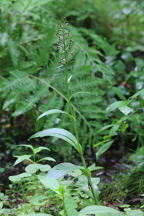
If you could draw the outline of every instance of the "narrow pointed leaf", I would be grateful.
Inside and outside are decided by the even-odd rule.
[[[110,141],[106,143],[101,146],[98,150],[96,154],[96,158],[98,159],[101,155],[109,149],[113,142],[114,141]]]
[[[70,114],[61,110],[56,109],[52,109],[50,110],[49,110],[41,114],[37,119],[38,120],[44,117],[45,116],[53,114],[60,113],[68,115],[70,117],[72,117]]]
[[[54,158],[50,157],[46,157],[41,159],[37,162],[45,161],[49,161],[56,162],[56,160]]]
[[[35,154],[43,150],[51,151],[50,150],[50,149],[46,147],[41,147],[43,146],[36,148],[35,147],[34,152]]]
[[[22,144],[17,146],[22,146],[28,148],[30,148],[33,152],[34,149],[32,145]]]
[[[135,99],[134,98],[144,94],[144,89],[143,89],[139,91],[134,94],[131,98],[131,99]]]

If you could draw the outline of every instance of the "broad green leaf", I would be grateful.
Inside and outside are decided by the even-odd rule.
[[[143,212],[139,210],[137,210],[125,209],[126,215],[127,216],[144,216],[144,212]]]
[[[123,212],[122,214],[121,212],[109,207],[102,206],[98,206],[94,205],[95,206],[90,206],[86,207],[79,212],[82,213],[83,213],[88,215],[93,214],[97,216],[123,216]]]
[[[68,113],[61,110],[56,109],[52,109],[50,110],[49,110],[40,115],[37,119],[38,120],[44,117],[45,116],[53,114],[60,113],[65,114],[72,118],[74,117]]]
[[[65,207],[66,207],[67,216],[78,216],[78,213],[76,209],[77,207],[76,201],[69,195],[65,195],[64,198]]]
[[[50,157],[46,157],[41,159],[37,162],[45,161],[49,161],[56,162],[56,160],[54,158]]]
[[[30,159],[31,155],[25,155],[21,156],[14,156],[18,158],[17,159],[14,164],[14,166],[26,160],[32,161]]]
[[[31,176],[31,174],[29,173],[22,173],[17,175],[11,176],[10,175],[9,180],[13,182],[19,182],[21,179],[26,178]]]
[[[42,172],[46,172],[50,170],[52,168],[48,165],[38,164],[32,164],[28,165],[25,169],[25,170],[27,173],[31,173],[31,174],[35,173],[39,170]]]
[[[56,191],[59,187],[59,182],[57,180],[50,178],[46,176],[38,175],[38,178],[43,185],[47,188],[52,190],[56,192]]]
[[[65,175],[69,174],[73,171],[80,169],[82,167],[73,164],[71,163],[61,163],[55,166],[48,172],[47,177],[49,177],[53,179],[58,179],[65,176]]]
[[[98,159],[102,154],[108,150],[109,147],[110,149],[111,144],[112,146],[113,141],[109,141],[111,142],[108,142],[102,145],[98,150],[96,154],[96,158]]]
[[[71,145],[80,153],[82,152],[82,147],[79,145],[77,140],[74,135],[67,131],[67,130],[59,128],[49,128],[51,129],[44,130],[36,133],[30,137],[30,139],[40,137],[50,136],[59,138],[65,141]]]
[[[25,169],[26,172],[32,174],[38,172],[36,171],[40,169],[37,167],[37,164],[29,164]]]

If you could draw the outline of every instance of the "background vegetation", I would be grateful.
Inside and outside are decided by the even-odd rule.
[[[0,0],[0,7],[0,101],[0,171],[2,192],[5,193],[5,198],[0,198],[4,202],[4,207],[15,209],[13,215],[24,215],[23,206],[29,205],[30,202],[16,201],[9,202],[15,198],[13,185],[12,189],[5,185],[5,181],[9,183],[8,176],[18,174],[20,169],[24,170],[24,164],[15,169],[12,165],[15,161],[14,156],[27,154],[27,150],[17,145],[28,143],[29,136],[42,129],[55,128],[63,128],[75,134],[72,122],[64,115],[57,113],[41,119],[36,123],[37,117],[48,110],[57,109],[69,112],[65,86],[65,69],[61,63],[61,53],[57,50],[59,24],[63,24],[65,17],[69,24],[72,56],[68,65],[69,87],[73,109],[77,120],[77,128],[81,145],[84,152],[87,164],[91,165],[96,162],[107,170],[106,164],[111,163],[107,173],[112,183],[105,181],[107,174],[102,176],[102,182],[100,187],[102,203],[110,206],[113,205],[121,210],[126,207],[118,207],[125,204],[140,208],[144,205],[143,195],[144,183],[143,157],[144,133],[144,116],[143,112],[144,102],[144,61],[143,57],[144,51],[144,32],[143,28],[144,20],[144,2],[140,0],[123,0],[119,1],[113,0],[75,0],[71,1],[65,0],[28,0],[22,1]],[[51,149],[50,155],[58,162],[75,162],[80,163],[78,156],[72,146],[67,145],[64,141],[53,138],[45,138],[29,141],[34,147],[43,146]],[[56,211],[52,193],[51,198],[50,210],[41,207],[42,212],[57,215],[61,205],[59,203]],[[113,160],[113,155],[121,160],[120,166],[114,175],[110,172],[113,168],[110,160]],[[84,203],[83,194],[77,195],[74,190],[73,197],[80,197],[80,209],[91,204],[91,200]],[[116,177],[115,188],[113,189],[113,182]],[[47,156],[46,150],[41,157]],[[98,156],[99,149],[103,146]],[[112,190],[112,196],[108,195]],[[113,204],[119,202],[118,206]],[[3,213],[4,216],[10,213]],[[104,152],[106,153],[99,158]],[[116,161],[115,165],[120,162]],[[120,172],[124,167],[124,171]]]

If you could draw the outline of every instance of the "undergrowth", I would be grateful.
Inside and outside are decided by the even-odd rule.
[[[141,210],[131,210],[129,205],[121,208],[119,204],[116,209],[100,205],[104,204],[109,205],[105,200],[107,199],[111,202],[126,202],[127,197],[143,196],[143,154],[140,148],[143,144],[143,137],[144,117],[143,113],[144,99],[143,53],[144,49],[143,30],[143,1],[129,0],[116,1],[112,0],[108,1],[89,0],[71,1],[63,0],[59,1],[53,0],[36,1],[30,0],[20,1],[0,0],[0,64],[1,68],[0,79],[0,111],[1,117],[0,124],[2,129],[0,133],[1,139],[1,147],[0,160],[9,161],[9,157],[17,156],[14,166],[21,163],[23,173],[9,177],[11,183],[6,195],[0,193],[0,210],[3,215],[11,215],[11,210],[13,211],[12,215],[38,215],[83,216],[91,214],[120,216],[143,215]],[[100,191],[98,187],[100,179],[92,177],[92,171],[102,168],[94,165],[88,166],[86,162],[88,156],[97,162],[98,158],[112,146],[122,151],[125,148],[138,149],[133,157],[134,165],[130,167],[130,173],[121,179],[114,182],[115,186],[111,184],[103,185],[102,199],[103,203],[99,199]],[[37,153],[49,147],[60,157],[66,161],[80,157],[82,166],[69,163],[61,163],[52,167],[45,161],[55,162],[52,157],[37,157]],[[32,145],[24,146],[31,149],[33,154],[27,154],[17,148],[18,143],[29,138],[33,134],[32,138],[45,137],[40,141],[40,147],[34,148],[36,142],[30,141]],[[4,173],[4,163],[0,168],[0,172]],[[74,153],[74,148],[78,152],[76,157]],[[69,43],[65,42],[64,34]],[[6,168],[12,166],[7,163]],[[64,141],[69,142],[67,146]]]

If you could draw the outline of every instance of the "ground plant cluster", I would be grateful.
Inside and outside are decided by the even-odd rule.
[[[40,0],[0,0],[0,130],[0,215],[7,216],[144,216],[144,27],[144,0],[138,0]]]

